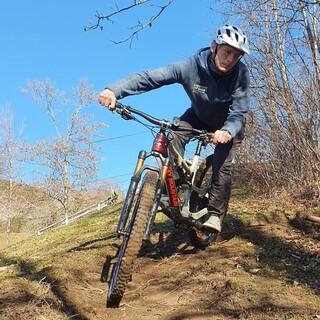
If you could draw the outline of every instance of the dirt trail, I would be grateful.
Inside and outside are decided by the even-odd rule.
[[[256,222],[246,226],[237,215],[233,213],[226,221],[223,232],[217,242],[203,251],[197,251],[187,244],[187,237],[171,227],[172,232],[163,234],[160,230],[168,230],[168,226],[159,224],[151,240],[152,244],[145,247],[137,261],[132,280],[128,285],[125,295],[118,309],[106,309],[105,305],[107,284],[100,282],[102,267],[107,253],[114,254],[117,248],[117,240],[112,236],[97,237],[89,241],[84,241],[80,234],[77,245],[64,251],[59,247],[52,251],[52,265],[32,264],[32,258],[36,262],[37,256],[30,257],[29,261],[19,262],[20,271],[16,271],[18,262],[9,260],[2,265],[8,265],[6,272],[12,272],[12,280],[8,276],[0,285],[0,319],[12,320],[23,319],[47,319],[134,320],[184,320],[213,319],[226,320],[233,319],[264,320],[285,319],[289,320],[308,319],[320,319],[320,227],[301,221],[280,221]]]
[[[77,306],[82,318],[93,319],[127,320],[160,319],[168,320],[189,319],[264,319],[320,319],[320,281],[318,273],[320,265],[318,253],[319,243],[311,236],[305,235],[301,238],[301,232],[282,225],[258,225],[244,228],[234,220],[229,223],[229,233],[223,233],[219,241],[204,251],[195,251],[186,244],[186,239],[183,235],[176,233],[164,235],[156,233],[152,240],[155,244],[145,249],[142,257],[138,258],[136,267],[119,309],[105,309],[105,291],[106,285],[99,282],[99,271],[96,267],[78,281],[83,285],[66,284],[65,296]],[[308,244],[308,251],[295,245],[298,238]],[[283,239],[274,236],[275,231],[284,235]],[[238,231],[233,233],[232,228]]]

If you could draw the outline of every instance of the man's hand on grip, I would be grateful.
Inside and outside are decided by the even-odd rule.
[[[220,144],[218,143],[224,144],[230,142],[232,138],[231,134],[228,131],[224,130],[217,130],[212,134],[211,141],[214,144]]]
[[[114,93],[109,89],[104,89],[99,95],[99,96],[98,100],[101,105],[107,107],[110,111],[114,112],[116,107],[115,107],[117,100]]]

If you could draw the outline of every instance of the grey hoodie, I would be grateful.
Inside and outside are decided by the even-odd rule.
[[[137,73],[131,75],[107,87],[113,91],[117,99],[120,99],[130,95],[135,95],[167,85],[175,83],[181,84],[191,100],[191,107],[198,118],[209,127],[215,130],[220,129],[226,129],[234,137],[240,132],[244,125],[245,117],[249,107],[248,91],[249,83],[248,68],[240,61],[228,74],[219,74],[210,68],[208,62],[211,57],[211,53],[210,48],[205,48],[200,50],[194,55],[183,61],[179,62],[160,68]]]

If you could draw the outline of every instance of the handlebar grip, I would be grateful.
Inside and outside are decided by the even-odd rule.
[[[130,109],[132,109],[128,106],[126,106],[117,101],[115,107],[116,105],[116,109],[115,111],[125,120],[132,120],[136,118],[131,114]]]
[[[123,104],[118,101],[117,100],[115,105],[116,109],[130,109],[130,107]]]

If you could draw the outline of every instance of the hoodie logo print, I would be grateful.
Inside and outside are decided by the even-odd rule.
[[[207,92],[208,87],[202,86],[198,84],[194,84],[193,87],[192,91],[195,93],[202,93],[202,94]]]

